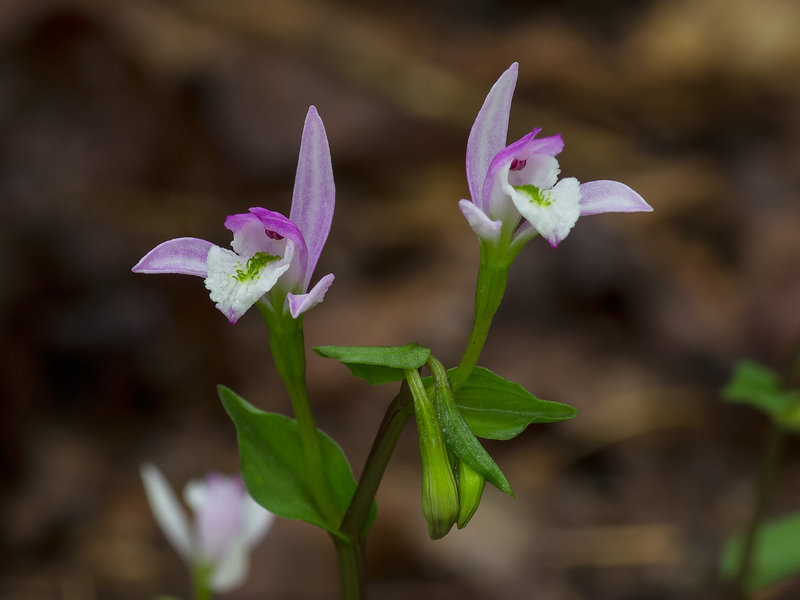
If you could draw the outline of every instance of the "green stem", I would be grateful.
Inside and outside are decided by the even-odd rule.
[[[388,408],[374,440],[356,489],[340,528],[340,532],[352,539],[363,539],[366,525],[377,491],[391,455],[402,431],[409,417],[413,412],[413,400],[409,392],[407,385],[403,385],[400,392],[394,399]]]
[[[742,600],[746,600],[749,596],[748,582],[757,554],[758,538],[764,515],[769,504],[777,481],[780,463],[787,437],[787,431],[773,422],[768,433],[764,446],[758,480],[755,504],[745,533],[741,559],[735,580],[737,593],[737,597]],[[787,385],[791,386],[794,380],[794,375],[800,363],[800,338],[798,338],[789,356],[784,372],[784,380]]]
[[[456,371],[451,378],[452,390],[457,390],[467,379],[477,364],[488,334],[492,320],[502,300],[506,287],[510,262],[505,256],[481,241],[480,256],[480,263],[477,280],[475,302],[475,312],[472,329],[463,355]]]
[[[363,547],[363,541],[349,542],[333,536],[337,559],[340,583],[340,600],[362,600],[365,596],[365,585]]]
[[[194,565],[191,570],[192,577],[193,599],[196,600],[212,600],[213,596],[210,587],[210,578],[213,570],[208,566]]]
[[[319,439],[306,385],[306,360],[302,318],[294,319],[272,306],[260,301],[257,305],[268,325],[269,333],[269,342],[275,365],[288,392],[297,424],[312,485],[312,492],[322,516],[330,523],[336,526],[336,516],[323,466]]]
[[[407,386],[403,385],[400,392],[389,406],[377,433],[350,504],[340,527],[340,532],[350,540],[349,544],[339,539],[335,539],[337,558],[339,568],[341,596],[342,600],[359,600],[365,597],[364,586],[364,559],[363,555],[366,527],[377,491],[389,460],[401,433],[409,417],[413,412],[413,402]]]
[[[786,431],[773,423],[766,439],[759,475],[755,505],[745,534],[741,560],[736,578],[737,597],[746,600],[749,596],[748,580],[750,575],[757,550],[757,540],[760,528],[766,509],[770,502],[777,478],[782,453],[786,438]]]

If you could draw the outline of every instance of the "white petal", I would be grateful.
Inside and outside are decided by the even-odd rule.
[[[492,220],[479,208],[469,200],[463,199],[459,203],[459,207],[462,213],[467,220],[471,228],[480,239],[490,242],[497,242],[500,237],[502,222]]]
[[[232,251],[215,246],[208,252],[208,276],[204,281],[217,308],[226,315],[231,323],[235,323],[249,308],[273,287],[280,277],[289,269],[294,252],[294,245],[289,241],[286,245],[286,250],[283,258],[270,260],[262,265],[255,262],[259,256],[244,258]]]
[[[183,498],[185,502],[195,514],[203,504],[206,496],[205,489],[205,485],[202,480],[194,479],[195,480],[190,480],[184,488]]]
[[[260,505],[247,494],[246,492],[242,499],[242,519],[241,523],[242,527],[242,535],[248,548],[254,547],[270,530],[275,520],[275,515]]]
[[[235,507],[231,507],[232,511],[237,512],[239,519],[239,528],[235,537],[230,540],[223,553],[216,558],[210,586],[217,592],[226,592],[240,585],[246,577],[249,569],[249,551],[266,535],[275,519],[274,515],[259,505],[253,500],[242,486]]]
[[[227,547],[225,552],[217,561],[214,565],[211,576],[210,586],[213,591],[223,593],[227,592],[237,587],[243,583],[246,578],[249,568],[249,552],[243,539],[239,538]]]
[[[266,251],[272,254],[278,254],[280,251],[274,248],[275,242],[280,240],[273,240],[267,236],[265,228],[258,218],[254,215],[246,215],[253,218],[249,220],[243,220],[242,224],[234,233],[231,246],[236,253],[241,256],[251,256],[260,251]]]
[[[155,518],[168,540],[183,559],[190,563],[192,562],[192,537],[186,515],[170,486],[160,471],[153,464],[145,463],[140,468],[140,472],[150,506]]]
[[[579,182],[574,178],[567,178],[560,181],[552,188],[548,190],[541,190],[540,198],[536,198],[524,190],[518,190],[509,185],[504,186],[504,191],[508,193],[519,212],[549,242],[551,246],[555,247],[565,238],[580,216],[580,189]]]
[[[548,189],[555,186],[560,172],[560,167],[558,161],[555,157],[543,154],[532,154],[525,162],[525,166],[519,170],[510,170],[508,174],[508,181],[513,186],[526,184],[533,185],[541,189]]]

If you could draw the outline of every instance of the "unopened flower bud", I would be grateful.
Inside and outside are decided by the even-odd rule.
[[[459,497],[456,482],[448,459],[443,440],[441,444],[423,446],[421,439],[420,446],[422,458],[422,510],[427,522],[429,535],[433,539],[439,539],[446,535],[456,521],[459,511]]]
[[[462,460],[458,461],[458,486],[459,510],[457,520],[457,525],[459,529],[464,528],[470,520],[476,511],[480,503],[485,483],[485,478],[478,473]]]
[[[418,372],[409,370],[405,374],[414,399],[415,415],[419,437],[419,444],[422,466],[422,510],[426,520],[429,534],[432,539],[439,539],[448,533],[456,521],[459,510],[458,489],[448,455],[445,441],[435,409],[424,388]]]

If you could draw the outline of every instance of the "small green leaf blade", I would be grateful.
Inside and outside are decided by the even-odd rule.
[[[338,535],[337,530],[357,485],[348,462],[341,448],[325,433],[318,430],[324,472],[327,478],[335,513],[334,522],[328,522],[320,511],[314,498],[309,474],[306,467],[304,450],[296,421],[284,415],[265,412],[254,407],[230,389],[219,385],[218,393],[224,407],[236,427],[241,461],[242,476],[249,493],[260,504],[278,516],[306,521]],[[377,510],[374,504],[371,516],[367,524],[367,529],[374,519]]]
[[[755,549],[752,566],[747,584],[748,592],[753,592],[767,587],[800,573],[800,521],[800,512],[795,512],[785,516],[765,523],[760,530]],[[728,541],[723,550],[720,568],[723,580],[733,580],[738,572],[743,550],[743,534],[737,534]]]
[[[431,351],[415,343],[402,346],[322,346],[314,347],[314,351],[319,355],[336,360],[345,364],[355,376],[364,379],[373,385],[399,381],[404,378],[404,369],[418,369],[427,361]]]
[[[723,390],[723,397],[727,402],[746,404],[764,413],[780,425],[792,429],[800,429],[800,390],[785,390],[781,388],[780,379],[777,373],[754,361],[742,361],[735,366],[734,372],[730,381]]]
[[[537,423],[548,423],[571,419],[577,414],[577,410],[566,404],[542,400],[532,395],[520,385],[505,379],[485,368],[475,367],[467,380],[455,393],[455,401],[460,413],[474,434],[479,437],[498,440],[508,440],[518,435],[530,425]]]

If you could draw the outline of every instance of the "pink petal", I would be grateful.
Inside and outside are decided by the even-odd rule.
[[[542,129],[534,128],[531,132],[498,152],[491,162],[484,185],[484,198],[488,204],[491,192],[497,172],[504,169],[506,165],[512,164],[515,160],[520,162],[527,161],[532,156],[538,154],[554,157],[562,151],[564,146],[563,137],[559,134],[539,139],[535,138]]]
[[[599,180],[585,183],[580,186],[581,197],[580,204],[581,216],[610,212],[649,212],[654,209],[636,192],[626,185],[619,182],[607,180]]]
[[[504,72],[490,90],[473,124],[467,143],[466,164],[467,180],[472,201],[481,209],[486,209],[482,195],[484,183],[490,164],[495,155],[505,147],[511,103],[518,75],[518,63],[515,62]]]
[[[241,499],[245,491],[241,480],[237,477],[227,477],[217,474],[211,474],[205,478],[202,501],[200,505],[194,507],[200,552],[205,559],[214,562],[226,553],[229,547],[240,535],[242,515],[240,511]]]
[[[293,318],[297,318],[298,316],[322,302],[327,291],[334,279],[334,275],[332,273],[323,277],[308,293],[297,295],[290,293],[287,296],[290,312]]]
[[[236,254],[245,258],[250,257],[259,252],[266,252],[272,255],[283,255],[286,242],[277,234],[267,232],[259,217],[251,213],[230,215],[225,221],[226,227],[233,232],[233,239],[231,246]]]
[[[509,181],[509,167],[515,163],[526,163],[535,155],[541,155],[553,157],[563,150],[564,143],[560,134],[539,139],[535,138],[542,129],[536,128],[529,133],[500,151],[492,160],[484,184],[483,194],[484,204],[484,210],[490,218],[497,219],[504,221],[511,219],[515,211],[503,187]],[[555,175],[548,173],[552,179],[548,184],[555,185]],[[528,174],[528,178],[533,180],[540,179],[535,174]],[[541,166],[545,167],[547,163],[543,162]]]
[[[259,207],[252,207],[249,211],[256,215],[261,221],[266,230],[287,238],[293,241],[295,257],[291,264],[289,271],[284,275],[282,281],[288,289],[296,289],[305,292],[308,269],[308,251],[305,239],[299,227],[291,220],[279,213]]]
[[[301,231],[308,248],[308,263],[301,289],[306,290],[329,233],[334,212],[335,198],[335,189],[329,145],[323,123],[315,107],[311,106],[308,111],[302,135],[290,214],[290,219]]]
[[[206,263],[208,254],[214,244],[198,238],[184,237],[166,241],[157,246],[149,252],[132,268],[132,272],[150,274],[169,273],[193,275],[203,277],[207,277],[207,267]]]

